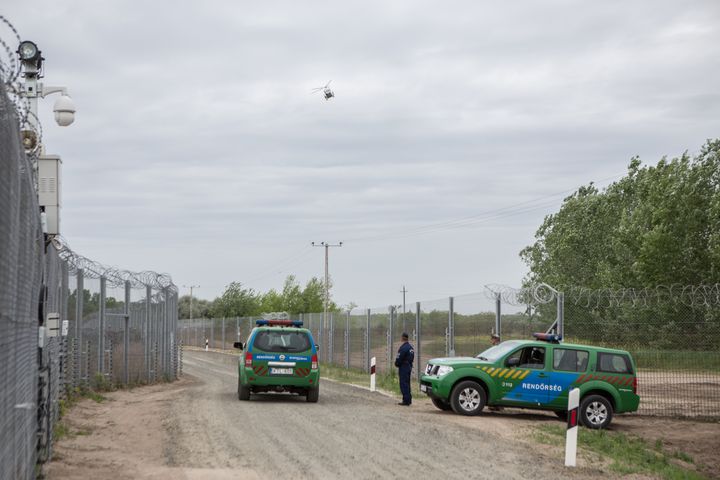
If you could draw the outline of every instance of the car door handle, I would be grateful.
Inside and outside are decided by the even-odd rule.
[[[548,375],[544,373],[541,373],[537,376],[540,378],[546,378]]]

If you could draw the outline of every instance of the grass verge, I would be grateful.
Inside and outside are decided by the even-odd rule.
[[[346,368],[330,364],[322,363],[320,367],[321,376],[344,383],[352,384],[366,387],[370,387],[370,374],[360,369]],[[400,395],[399,381],[396,373],[393,369],[392,373],[376,374],[376,387],[381,390]],[[414,396],[419,394],[419,386],[413,377],[411,380],[411,389]]]
[[[79,400],[86,398],[90,399],[98,403],[103,403],[106,399],[102,394],[90,388],[84,387],[78,387],[69,391],[66,398],[59,401],[59,411],[58,419],[53,428],[53,437],[54,441],[67,437],[72,437],[78,435],[89,435],[91,431],[83,430],[72,431],[63,418],[71,407],[72,408]]]
[[[693,470],[694,459],[681,451],[668,452],[663,449],[662,442],[656,442],[654,446],[650,446],[645,440],[618,432],[580,428],[578,432],[578,451],[591,452],[600,456],[603,463],[608,463],[610,470],[621,475],[640,474],[648,474],[665,479],[690,480],[707,478]],[[536,428],[534,435],[535,439],[541,443],[551,445],[559,445],[563,443],[566,432],[565,427],[553,425],[544,425]]]

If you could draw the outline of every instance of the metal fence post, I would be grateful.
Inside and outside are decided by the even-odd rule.
[[[558,333],[560,337],[564,339],[564,292],[557,292],[557,309]]]
[[[124,383],[127,387],[129,383],[129,363],[130,327],[129,329],[130,311],[131,289],[130,281],[126,281],[125,285],[124,328],[124,351],[123,355]]]
[[[346,319],[345,340],[345,368],[348,369],[350,368],[350,315],[351,315],[350,311],[347,311]]]
[[[497,292],[495,295],[496,318],[495,319],[495,334],[500,338],[502,338],[501,327],[501,292]]]
[[[393,355],[393,350],[394,340],[393,331],[394,325],[395,307],[390,305],[389,310],[389,314],[388,321],[389,325],[387,338],[387,342],[388,348],[387,347],[388,355],[387,357],[388,361],[388,371],[393,371],[394,362]]]
[[[102,376],[104,373],[104,364],[105,344],[104,340],[105,318],[105,309],[106,287],[106,278],[101,275],[100,280],[99,312],[98,313],[99,317],[98,340],[98,373]]]
[[[214,335],[214,330],[215,318],[211,319],[210,330],[210,339],[209,344],[210,348],[215,348]]]
[[[66,335],[60,337],[59,368],[60,395],[65,396],[67,392],[66,385],[68,381],[70,373],[68,358],[68,347],[69,343],[68,338],[69,331],[66,331]],[[60,303],[59,307],[61,316],[61,323],[68,320],[68,303],[69,275],[67,263],[61,260],[60,267]]]
[[[79,379],[83,380],[83,363],[82,354],[83,350],[82,345],[82,330],[84,298],[84,273],[82,269],[79,269],[76,274],[77,275],[76,298],[76,331],[77,345],[79,346],[77,354],[78,358],[78,373]]]
[[[317,323],[319,324],[318,331],[318,344],[322,347],[318,353],[318,356],[320,361],[324,361],[325,359],[325,354],[324,349],[325,351],[325,345],[323,342],[324,338],[323,333],[323,320],[321,320]]]
[[[334,364],[334,336],[335,332],[334,323],[334,312],[329,312],[329,324],[328,328],[329,332],[328,336],[329,344],[329,362]]]
[[[448,328],[448,356],[455,356],[455,349],[454,326],[454,297],[449,297],[449,305]]]
[[[366,337],[365,346],[364,358],[365,372],[369,371],[370,367],[370,330],[371,310],[367,308],[366,321],[366,326],[365,339]]]
[[[151,322],[151,303],[152,289],[150,285],[146,285],[145,311],[144,320],[145,321],[144,330],[145,334],[144,347],[145,367],[146,373],[146,380],[149,384],[151,376],[151,363],[150,359],[151,345],[151,332],[150,328]]]
[[[164,348],[163,355],[163,375],[169,375],[170,357],[170,339],[171,333],[169,328],[170,326],[170,307],[169,288],[165,286],[163,325]]]
[[[419,382],[422,374],[421,369],[422,364],[421,361],[421,346],[422,342],[421,329],[421,306],[420,302],[416,302],[415,324],[416,334],[415,357],[417,365],[417,370],[416,375]]]

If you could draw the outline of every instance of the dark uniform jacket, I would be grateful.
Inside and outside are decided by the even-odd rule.
[[[411,370],[414,360],[414,349],[409,342],[405,342],[399,347],[397,355],[395,361],[395,366],[399,368],[410,368]]]

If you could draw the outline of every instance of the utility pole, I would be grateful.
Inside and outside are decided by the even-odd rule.
[[[325,287],[324,312],[323,319],[323,325],[327,327],[328,317],[329,293],[329,247],[342,247],[343,242],[339,242],[338,244],[330,244],[326,242],[321,242],[318,244],[311,242],[313,247],[325,247],[325,281],[324,279]]]
[[[193,317],[193,289],[197,288],[201,288],[200,287],[199,285],[193,285],[187,286],[183,285],[183,288],[189,288],[190,290],[190,318],[192,321]]]
[[[403,315],[402,320],[403,332],[407,332],[406,327],[406,321],[405,317],[406,309],[406,295],[407,291],[405,287],[405,285],[403,285],[403,289],[401,291],[403,295],[403,299],[402,310]]]

